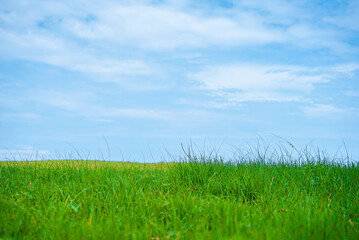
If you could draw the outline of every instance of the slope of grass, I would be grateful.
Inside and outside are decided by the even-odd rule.
[[[225,162],[220,159],[192,158],[188,161],[172,164],[148,164],[78,161],[18,162],[9,162],[0,164],[0,238],[5,239],[242,239],[359,239],[359,170],[356,164],[343,165],[325,162],[285,163],[266,163],[260,159],[244,162]]]

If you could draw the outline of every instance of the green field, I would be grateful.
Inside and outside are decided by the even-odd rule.
[[[357,164],[342,164],[329,162],[323,158],[314,162],[307,159],[304,163],[288,162],[269,163],[258,158],[251,161],[223,161],[219,158],[190,157],[192,159],[176,163],[149,164],[104,162],[98,161],[60,161],[0,162],[0,239],[277,239],[359,239],[359,170]]]

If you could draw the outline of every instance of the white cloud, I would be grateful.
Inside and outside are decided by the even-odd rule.
[[[7,32],[0,30],[2,46],[1,48],[3,53],[9,56],[27,60],[40,62],[63,68],[88,74],[111,74],[130,75],[143,76],[155,74],[158,68],[150,65],[140,60],[134,59],[116,60],[118,59],[98,57],[95,52],[88,51],[69,42],[49,36],[45,35],[29,33],[23,34],[16,34]]]
[[[170,113],[166,111],[156,110],[147,109],[131,108],[120,108],[110,107],[96,106],[94,109],[88,108],[86,112],[83,112],[83,114],[89,117],[93,117],[112,118],[141,118],[150,119],[165,120],[169,118],[170,117]]]
[[[38,150],[33,147],[26,146],[18,149],[0,149],[0,160],[10,161],[14,160],[20,161],[33,160],[37,160],[50,159],[51,157],[51,153],[47,150]]]
[[[329,104],[313,104],[313,105],[305,107],[302,108],[305,114],[309,116],[320,117],[328,117],[328,116],[340,118],[340,117],[344,117],[348,114],[358,114],[358,109],[350,108],[339,108],[333,105]]]
[[[346,63],[344,64],[339,64],[332,67],[327,70],[331,71],[345,74],[352,75],[354,72],[359,70],[359,63]]]
[[[37,30],[36,24],[42,23],[49,24],[50,28],[48,33],[63,37],[73,41],[74,36],[82,39],[108,41],[112,43],[143,48],[147,50],[169,50],[177,48],[202,48],[210,46],[230,46],[253,45],[272,43],[285,43],[294,39],[306,37],[310,39],[323,32],[319,29],[312,30],[308,25],[305,36],[302,35],[303,31],[286,31],[286,25],[278,27],[271,24],[278,22],[271,19],[277,16],[290,19],[291,25],[295,19],[295,12],[299,13],[297,8],[287,3],[274,4],[267,4],[255,5],[244,2],[245,7],[236,8],[233,15],[233,10],[223,11],[219,14],[210,14],[205,10],[185,8],[186,3],[172,3],[152,5],[145,1],[133,3],[123,2],[108,2],[101,5],[86,4],[81,8],[75,4],[58,4],[58,12],[44,1],[34,13],[29,14],[25,6],[10,14],[2,14],[2,18],[10,26],[15,25],[21,31],[32,29]],[[255,12],[248,10],[248,6],[261,10],[263,7],[274,16],[270,19]],[[15,22],[17,18],[11,16],[24,13],[26,21],[19,23]],[[48,19],[48,14],[55,15],[54,19]],[[41,32],[47,32],[43,28]]]
[[[357,1],[349,1],[347,6],[345,10],[340,13],[335,15],[336,16],[328,16],[324,18],[324,21],[338,26],[344,28],[354,31],[359,31],[359,24],[358,26],[359,18],[359,2]]]
[[[327,81],[327,76],[324,74],[318,74],[315,69],[297,66],[277,66],[250,64],[232,64],[234,65],[216,66],[211,66],[207,67],[202,71],[188,76],[200,82],[203,88],[212,90],[225,89],[239,89],[244,91],[249,90],[278,90],[283,89],[302,90],[307,91],[313,89],[313,83],[323,82]]]
[[[257,1],[249,0],[243,0],[239,1],[235,1],[237,5],[242,7],[249,8],[249,10],[256,12],[260,12],[265,13],[258,16],[264,18],[267,22],[274,23],[286,24],[290,24],[299,19],[308,18],[308,14],[302,9],[301,9],[299,5],[292,1],[291,2],[287,1],[279,0],[255,0]]]
[[[67,112],[77,116],[81,116],[93,121],[110,122],[120,119],[146,119],[177,122],[180,121],[196,121],[199,119],[203,120],[212,118],[213,120],[213,115],[208,112],[200,110],[168,110],[137,107],[118,107],[111,105],[104,105],[96,102],[97,96],[88,92],[79,92],[69,91],[65,92],[51,91],[46,92],[38,92],[34,94],[35,96],[31,97],[35,102],[56,108],[65,110]]]
[[[330,49],[332,53],[335,53],[336,55],[347,54],[351,54],[355,52],[358,52],[358,48],[349,45],[342,40],[344,34],[335,29],[331,28],[324,28],[320,26],[313,26],[309,23],[298,23],[292,25],[288,27],[287,32],[287,39],[290,44],[304,48],[315,49]]]
[[[196,73],[189,74],[188,77],[196,82],[201,89],[210,91],[213,95],[222,97],[232,102],[255,101],[304,101],[303,96],[313,90],[316,84],[321,83],[325,83],[329,81],[339,74],[344,74],[349,75],[359,68],[359,65],[355,63],[343,64],[330,67],[309,67],[285,65],[270,65],[250,64],[236,63],[238,64],[211,66],[206,66],[203,70]]]
[[[7,10],[0,13],[0,20],[4,23],[0,28],[0,50],[8,55],[13,57],[42,62],[76,71],[101,74],[106,73],[140,75],[149,75],[154,74],[154,67],[141,58],[129,59],[116,54],[116,50],[129,47],[146,52],[156,50],[163,51],[181,49],[201,49],[209,47],[228,47],[253,45],[260,46],[273,43],[298,46],[309,48],[328,48],[336,52],[350,52],[354,48],[343,42],[342,33],[335,28],[328,26],[324,27],[313,23],[314,19],[321,21],[297,2],[289,2],[280,0],[268,1],[248,1],[234,2],[236,7],[225,10],[215,11],[194,8],[186,1],[165,1],[161,3],[153,4],[149,1],[121,1],[121,3],[113,1],[105,2],[100,5],[86,1],[76,2],[63,2],[43,1],[34,3],[26,1],[5,4],[3,8]]]
[[[234,46],[239,45],[271,43],[284,41],[281,32],[266,27],[252,17],[244,14],[239,21],[234,20],[227,17],[212,17],[195,14],[178,9],[171,8],[164,6],[136,5],[127,5],[115,4],[104,9],[103,8],[96,12],[97,20],[90,23],[84,22],[78,19],[72,19],[66,22],[67,28],[75,35],[82,38],[99,40],[100,39],[118,43],[147,49],[158,50],[169,50],[182,47],[196,48],[202,48],[215,45]]]
[[[280,102],[295,102],[304,101],[304,99],[300,96],[293,94],[287,94],[282,92],[268,91],[236,91],[232,92],[221,91],[212,93],[213,96],[223,98],[221,99],[225,99],[226,102],[232,103],[249,102],[263,102],[267,101]],[[222,103],[221,104],[226,108],[226,104]]]
[[[83,116],[90,119],[95,120],[101,119],[101,121],[112,121],[113,118],[117,119],[120,118],[133,118],[156,119],[166,119],[169,117],[167,112],[161,111],[152,110],[144,109],[126,108],[122,108],[106,106],[102,106],[94,102],[94,96],[88,92],[56,92],[52,91],[52,92],[38,94],[35,100],[38,102],[44,103],[47,105],[65,110],[79,116]],[[43,101],[44,98],[47,101]]]
[[[101,118],[102,120],[107,119],[105,120],[111,121],[122,118],[147,119],[166,121],[189,121],[193,121],[195,122],[198,118],[205,119],[210,115],[208,112],[202,111],[187,111],[189,110],[181,111],[174,111],[154,109],[128,108],[109,107],[97,105],[98,106],[91,106],[89,105],[79,111],[76,111],[75,115],[76,114],[84,116],[90,119],[96,119]]]
[[[359,91],[346,91],[344,94],[347,96],[354,97],[359,97]]]
[[[226,98],[230,101],[298,101],[300,98],[297,93],[307,92],[313,89],[315,83],[320,83],[327,82],[329,78],[327,74],[319,72],[314,68],[295,66],[291,66],[247,64],[243,64],[239,63],[230,65],[210,66],[199,72],[191,74],[188,77],[197,81],[202,89],[213,91],[217,94]]]

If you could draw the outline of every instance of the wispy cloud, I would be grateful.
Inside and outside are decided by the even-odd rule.
[[[45,94],[37,99],[42,102],[42,99],[46,98],[47,99],[46,103],[47,105],[65,110],[77,115],[86,117],[90,119],[104,119],[108,120],[122,118],[134,118],[153,119],[164,120],[169,118],[169,112],[157,110],[144,109],[138,108],[123,108],[111,106],[103,106],[99,104],[94,101],[94,96],[89,94],[85,92],[81,93],[82,92],[74,93],[53,92],[49,93],[43,93]]]
[[[312,117],[332,117],[341,118],[345,117],[349,114],[350,115],[354,115],[358,116],[359,110],[359,109],[351,108],[340,108],[336,106],[329,104],[312,104],[314,105],[304,107],[302,108],[305,114]]]
[[[154,120],[172,122],[184,121],[186,122],[191,121],[195,122],[200,120],[205,121],[208,119],[214,119],[215,114],[204,110],[168,110],[166,106],[160,108],[140,107],[120,107],[115,104],[104,105],[96,102],[97,97],[95,93],[67,91],[67,92],[50,91],[48,92],[37,92],[36,96],[31,97],[33,101],[37,104],[48,106],[52,108],[65,110],[65,113],[70,113],[71,115],[84,117],[89,120],[103,122],[113,122],[120,119],[135,119]]]
[[[162,50],[163,49],[172,49],[180,47],[204,47],[216,45],[235,45],[244,44],[280,42],[283,38],[280,32],[266,28],[260,23],[255,21],[255,19],[250,17],[244,17],[238,22],[225,17],[208,17],[164,7],[156,7],[141,5],[135,6],[114,6],[99,13],[99,22],[94,22],[93,26],[83,25],[82,29],[91,29],[92,35],[83,35],[83,37],[106,38],[113,41],[133,44],[146,49]],[[73,29],[75,34],[80,34],[83,32]]]
[[[33,147],[25,146],[24,147],[17,149],[0,149],[0,160],[8,160],[6,161],[17,160],[25,161],[28,160],[36,160],[49,159],[51,155],[51,153],[47,150],[38,150]]]
[[[338,13],[333,16],[328,16],[324,18],[324,21],[328,22],[346,29],[354,31],[359,31],[359,25],[357,24],[359,21],[359,2],[357,1],[348,1],[347,5],[348,6]]]
[[[273,90],[288,89],[311,90],[313,87],[313,83],[326,82],[328,77],[324,74],[318,73],[318,69],[314,69],[297,66],[270,66],[254,64],[243,64],[239,63],[239,64],[216,66],[210,66],[205,68],[204,70],[188,76],[198,81],[199,81],[204,89],[214,90],[233,89],[239,89],[244,91],[255,90]]]
[[[3,35],[9,31],[14,34],[29,31],[33,34],[45,34],[77,43],[84,41],[98,41],[97,47],[105,48],[111,43],[114,47],[123,46],[129,46],[149,50],[171,50],[179,48],[204,48],[212,46],[234,46],[259,45],[273,43],[291,44],[317,48],[333,48],[342,45],[339,32],[334,28],[313,25],[311,20],[315,17],[315,13],[310,13],[298,4],[281,1],[274,3],[266,1],[243,1],[233,4],[233,8],[212,12],[206,8],[198,9],[192,7],[184,1],[180,4],[176,1],[165,1],[159,4],[153,4],[149,1],[140,1],[136,2],[127,1],[123,2],[106,2],[100,5],[87,3],[80,5],[72,3],[56,3],[58,9],[48,6],[54,3],[46,2],[37,5],[39,9],[31,14],[27,13],[27,8],[25,4],[10,12],[4,12],[0,15],[7,28]],[[39,40],[43,45],[51,47],[48,42],[44,40]],[[23,15],[24,21],[17,21],[19,15]],[[18,37],[26,40],[26,34]],[[262,10],[268,14],[259,14]],[[54,17],[49,19],[49,14]]]
[[[348,91],[344,92],[344,93],[346,96],[355,97],[359,97],[359,91],[353,91],[352,90]]]
[[[298,66],[249,64],[237,63],[238,64],[225,65],[207,66],[201,71],[189,75],[188,77],[196,81],[201,89],[210,91],[215,95],[224,97],[229,101],[237,102],[254,101],[305,101],[304,95],[314,89],[315,84],[328,82],[334,77],[339,74],[350,74],[355,70],[359,69],[359,65],[355,64],[351,64],[328,67],[310,67]]]
[[[88,74],[109,74],[132,75],[143,76],[155,74],[155,67],[150,65],[139,59],[119,59],[110,57],[99,57],[97,53],[82,47],[55,37],[42,34],[28,33],[12,33],[6,32],[0,29],[2,47],[1,47],[3,54],[20,59],[40,62],[74,71],[76,71]]]
[[[344,64],[339,64],[328,68],[328,71],[350,75],[353,75],[355,71],[359,70],[359,63],[342,63]]]
[[[88,75],[90,79],[97,81],[115,82],[134,90],[162,90],[171,85],[161,80],[168,70],[159,57],[152,55],[157,52],[169,52],[172,56],[181,55],[181,50],[200,50],[216,47],[224,48],[254,46],[260,47],[271,44],[319,49],[326,48],[336,52],[354,53],[353,47],[342,41],[342,32],[332,25],[312,24],[315,14],[309,12],[298,3],[277,0],[273,3],[266,1],[234,1],[231,8],[220,8],[216,11],[209,11],[211,3],[200,3],[194,4],[188,1],[163,1],[157,4],[150,1],[109,1],[100,5],[88,2],[75,3],[67,1],[61,2],[43,1],[35,3],[26,1],[4,4],[0,13],[0,49],[3,58],[18,59],[43,63]],[[323,73],[314,73],[315,69],[303,69],[299,66],[256,66],[231,64],[231,66],[222,66],[204,67],[203,71],[189,75],[200,83],[204,89],[234,89],[241,90],[241,94],[221,93],[236,101],[264,101],[270,99],[276,101],[291,101],[299,98],[297,94],[283,94],[279,91],[309,91],[315,83],[327,81],[327,76]],[[34,11],[27,11],[34,3],[36,7]],[[151,82],[143,79],[152,78]],[[201,4],[208,7],[199,8]],[[195,64],[201,64],[198,60]]]
[[[211,91],[226,98],[230,101],[242,102],[243,101],[298,101],[301,97],[300,93],[309,91],[313,89],[313,84],[318,83],[322,83],[328,81],[328,75],[324,73],[318,72],[318,70],[305,67],[295,66],[275,66],[252,64],[243,64],[239,63],[230,65],[210,66],[199,72],[190,75],[188,76],[199,83],[200,88]]]

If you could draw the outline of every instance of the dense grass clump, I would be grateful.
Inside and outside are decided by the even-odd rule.
[[[204,159],[190,156],[186,161],[168,164],[146,164],[80,161],[18,162],[0,163],[0,238],[5,239],[170,239],[359,239],[359,170],[356,164],[344,164],[308,161],[299,164],[282,162],[270,163],[261,160],[229,162],[218,158]]]

